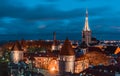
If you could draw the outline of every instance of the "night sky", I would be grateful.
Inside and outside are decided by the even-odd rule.
[[[120,0],[0,0],[0,40],[20,39],[22,38],[27,39],[52,39],[52,34],[55,30],[57,34],[57,39],[64,39],[67,37],[66,36],[70,38],[68,39],[80,40],[81,38],[81,32],[84,26],[85,20],[85,16],[86,8],[88,9],[89,23],[90,29],[92,30],[92,34],[95,38],[96,37],[101,40],[119,40],[120,38],[120,34],[119,36],[120,30]]]

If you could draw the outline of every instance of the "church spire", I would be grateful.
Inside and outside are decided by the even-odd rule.
[[[55,42],[56,38],[56,32],[53,32],[53,39]]]
[[[83,30],[86,31],[90,31],[89,25],[88,22],[88,10],[86,8],[86,16],[85,21],[85,25]]]

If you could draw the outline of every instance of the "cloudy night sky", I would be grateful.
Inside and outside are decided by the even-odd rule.
[[[92,34],[95,38],[96,37],[101,40],[119,40],[120,38],[119,34],[120,32],[120,1],[118,0],[0,0],[0,40],[4,40],[19,39],[23,38],[26,39],[52,39],[52,34],[55,30],[57,34],[57,39],[64,39],[67,37],[66,36],[73,40],[80,40],[81,38],[81,32],[84,26],[85,21],[85,17],[86,7],[88,10],[89,20],[89,24],[91,31],[92,29]]]

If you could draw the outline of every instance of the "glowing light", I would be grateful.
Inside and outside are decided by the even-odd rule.
[[[52,60],[52,62],[51,60],[48,67],[49,71],[53,72],[54,70],[54,72],[58,71],[58,64],[56,60]]]
[[[19,59],[19,52],[18,51],[14,51],[14,62],[17,63],[18,63]]]
[[[55,71],[55,67],[53,67],[49,70],[51,71]]]

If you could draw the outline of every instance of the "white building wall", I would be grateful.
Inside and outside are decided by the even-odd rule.
[[[59,65],[59,70],[60,74],[62,74],[66,72],[69,72],[74,73],[74,68],[75,56],[74,55],[72,56],[60,56]]]
[[[79,73],[89,67],[89,61],[87,59],[83,60],[75,61],[75,73]]]
[[[23,51],[12,51],[11,54],[11,60],[15,63],[17,64],[20,60],[23,60]]]

